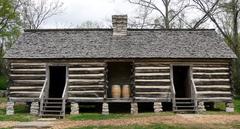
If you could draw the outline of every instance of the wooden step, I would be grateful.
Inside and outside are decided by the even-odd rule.
[[[62,108],[62,106],[47,106],[43,105],[44,108]]]
[[[42,104],[62,104],[62,102],[45,102]]]
[[[60,113],[64,111],[61,110],[42,110],[43,113],[47,112],[50,113],[48,112],[56,113]]]

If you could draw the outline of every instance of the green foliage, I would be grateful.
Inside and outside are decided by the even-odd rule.
[[[234,100],[234,102],[235,112],[240,113],[240,97],[236,97]]]
[[[8,79],[7,79],[6,75],[0,74],[0,90],[6,90],[7,88],[8,83]]]

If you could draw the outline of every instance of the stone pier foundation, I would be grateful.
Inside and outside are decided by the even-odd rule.
[[[71,110],[70,114],[74,115],[79,114],[79,104],[74,102],[72,102],[71,105]]]
[[[32,102],[30,108],[30,114],[33,115],[39,115],[39,102]]]
[[[131,103],[131,114],[138,114],[138,104],[136,103]]]
[[[201,112],[199,113],[204,112],[206,111],[204,104],[204,102],[198,102],[198,107],[197,108],[198,112]]]
[[[102,114],[104,115],[108,115],[109,113],[109,107],[108,103],[103,103],[102,106]]]
[[[6,109],[6,115],[13,115],[14,113],[14,102],[7,102]]]
[[[226,103],[226,112],[234,112],[234,104],[232,103]]]
[[[155,113],[162,112],[163,111],[162,107],[162,103],[160,102],[154,102],[154,107],[153,105],[154,111]]]

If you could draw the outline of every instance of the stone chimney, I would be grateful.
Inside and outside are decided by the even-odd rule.
[[[127,34],[127,22],[128,18],[127,20],[127,15],[113,15],[112,17],[113,33],[114,36],[126,36]]]

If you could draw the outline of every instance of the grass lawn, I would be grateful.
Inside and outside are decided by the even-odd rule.
[[[6,115],[6,111],[5,106],[0,106],[0,121],[22,121],[20,122],[29,121],[36,120],[37,118],[37,117],[30,115],[28,109],[27,105],[24,103],[20,104],[16,104],[14,108],[15,108],[15,114],[10,116],[8,116]],[[0,98],[0,104],[6,104],[7,99],[5,98]]]
[[[140,113],[136,115],[132,115],[128,113],[123,114],[111,113],[108,115],[103,115],[99,113],[82,113],[78,115],[67,115],[67,117],[66,118],[70,120],[101,120],[116,119],[120,119],[129,118],[133,117],[131,118],[141,117],[145,117],[157,115],[159,116],[160,115],[164,116],[163,115],[167,116],[165,115],[174,115],[174,113],[172,112],[162,112],[160,113]]]

